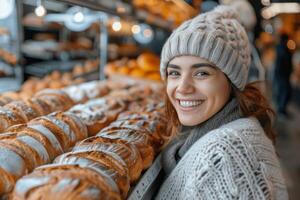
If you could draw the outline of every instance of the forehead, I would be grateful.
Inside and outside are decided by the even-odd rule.
[[[169,64],[173,65],[182,66],[180,67],[187,66],[191,66],[195,64],[206,64],[213,65],[213,64],[209,62],[205,59],[195,56],[178,56],[180,57],[176,57],[172,59],[169,63]]]

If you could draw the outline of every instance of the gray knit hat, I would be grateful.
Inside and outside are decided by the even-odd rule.
[[[244,29],[238,21],[238,16],[233,9],[228,6],[219,6],[207,13],[201,14],[194,18],[185,22],[175,29],[162,48],[160,69],[162,79],[166,79],[166,68],[170,60],[178,56],[185,55],[197,56],[208,60],[224,72],[231,81],[238,89],[243,90],[246,84],[247,80],[250,62],[250,47],[247,35]]]

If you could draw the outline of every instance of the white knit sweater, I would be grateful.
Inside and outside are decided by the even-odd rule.
[[[282,175],[281,168],[272,143],[266,136],[258,121],[254,118],[242,118],[225,125],[208,133],[197,141],[186,153],[160,188],[159,192],[155,199],[165,199],[169,200],[182,199],[186,199],[193,200],[197,199],[214,200],[235,199],[244,200],[262,200],[267,199],[286,200],[288,197],[284,179]]]

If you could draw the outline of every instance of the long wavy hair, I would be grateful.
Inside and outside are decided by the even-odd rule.
[[[237,99],[238,103],[244,117],[253,117],[257,118],[263,128],[266,135],[275,145],[276,136],[272,128],[273,120],[274,122],[275,113],[272,109],[268,101],[256,85],[261,82],[255,82],[246,85],[245,89],[242,91],[238,90],[235,86],[231,84],[232,91],[232,95]],[[165,99],[166,109],[166,114],[169,120],[168,126],[168,130],[170,135],[176,135],[179,127],[180,127],[180,123],[175,109],[174,108],[167,95],[166,95]]]

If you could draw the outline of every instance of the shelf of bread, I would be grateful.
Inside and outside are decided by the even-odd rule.
[[[123,58],[123,59],[108,63],[105,68],[104,73],[109,77],[115,80],[120,79],[124,79],[131,80],[129,79],[138,80],[138,79],[159,82],[161,81],[160,76],[159,68],[160,60],[155,54],[149,53],[143,53],[136,58],[138,59],[133,59]]]
[[[67,110],[76,104],[85,102],[92,99],[106,95],[111,89],[119,87],[117,86],[109,86],[113,84],[110,84],[104,81],[100,82],[94,81],[59,89],[50,89],[42,90],[33,95],[33,97],[29,98],[23,100],[19,98],[18,94],[11,92],[1,96],[0,101],[3,105],[0,109],[0,133],[5,131],[11,126],[19,124],[26,123],[35,118],[41,116],[46,115],[53,112],[60,111],[65,111]]]
[[[137,85],[122,85],[108,81],[101,81],[103,85],[111,91],[105,96],[87,101],[86,103],[78,104],[86,99],[95,97],[95,94],[88,97],[91,86],[85,91],[87,95],[80,95],[83,99],[68,97],[68,92],[74,93],[74,86],[61,90],[44,90],[35,95],[36,102],[28,101],[5,105],[3,112],[13,113],[9,117],[17,115],[20,124],[8,127],[5,132],[0,134],[0,173],[2,178],[0,182],[0,196],[15,199],[64,199],[68,197],[92,199],[102,199],[109,197],[116,199],[125,199],[128,194],[129,188],[135,184],[143,171],[149,167],[156,155],[169,138],[165,131],[166,119],[163,113],[163,105],[160,101],[162,96],[161,90],[141,84]],[[53,112],[47,103],[42,104],[36,99],[44,97],[49,98],[49,94],[56,97],[64,102],[64,106],[74,106],[65,112]],[[51,100],[46,102],[58,106]],[[41,183],[41,175],[46,181]],[[1,125],[7,122],[1,120]],[[21,178],[15,187],[15,182]],[[31,175],[24,176],[32,171]],[[78,103],[74,105],[71,101]],[[45,164],[49,165],[38,167]]]
[[[157,24],[163,27],[168,27],[172,29],[176,27],[182,23],[182,22],[187,20],[197,14],[197,11],[192,7],[183,1],[174,0],[172,1],[150,0],[152,1],[142,0],[133,0],[133,5],[137,10],[137,16],[142,19],[149,23],[152,23]]]
[[[0,48],[0,60],[2,60],[12,66],[15,66],[17,63],[17,59],[16,55],[15,55],[12,53],[2,48]]]

